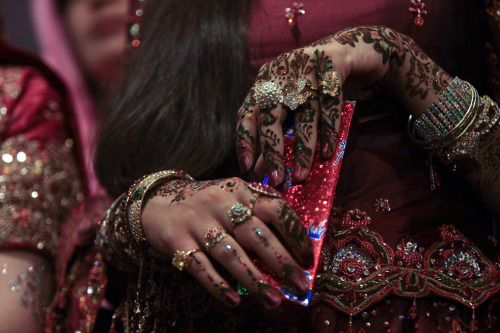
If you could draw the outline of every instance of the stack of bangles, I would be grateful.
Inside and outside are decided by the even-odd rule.
[[[183,171],[175,170],[168,170],[154,173],[143,177],[138,180],[131,186],[127,192],[123,194],[112,204],[99,224],[97,238],[97,242],[107,260],[115,265],[122,270],[132,270],[139,266],[145,256],[161,260],[167,260],[167,258],[152,248],[146,238],[143,228],[141,219],[142,211],[148,193],[159,184],[164,184],[170,181],[178,179],[183,179],[194,181],[194,179]]]
[[[437,156],[443,163],[448,164],[463,160],[477,160],[479,156],[480,139],[489,132],[497,124],[500,117],[499,106],[487,96],[479,97],[478,92],[471,84],[456,77],[421,117],[415,120],[410,116],[408,123],[408,129],[411,139],[423,148],[430,151],[432,155]]]

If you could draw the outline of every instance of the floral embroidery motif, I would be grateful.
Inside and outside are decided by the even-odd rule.
[[[458,301],[470,307],[475,307],[492,295],[500,290],[500,272],[496,270],[494,264],[484,257],[479,250],[451,225],[445,225],[440,228],[441,241],[434,244],[430,249],[426,250],[410,239],[403,239],[399,244],[395,253],[382,239],[380,235],[370,230],[366,226],[352,227],[327,232],[324,246],[316,280],[316,300],[320,299],[336,308],[353,315],[360,313],[376,302],[391,294],[407,297],[421,297],[432,294]]]
[[[378,199],[374,200],[373,205],[374,210],[378,212],[382,212],[386,213],[391,211],[391,206],[388,198],[376,198]]]
[[[397,250],[395,254],[396,259],[400,259],[397,261],[397,265],[412,268],[423,268],[423,255],[420,253],[424,251],[424,248],[420,247],[419,251],[417,251],[418,247],[416,243],[409,241],[402,240],[397,246]]]
[[[371,219],[366,212],[359,209],[353,209],[342,215],[340,218],[334,216],[340,214],[337,212],[334,213],[335,215],[332,214],[332,223],[338,225],[342,227],[355,227],[366,226],[371,223]]]

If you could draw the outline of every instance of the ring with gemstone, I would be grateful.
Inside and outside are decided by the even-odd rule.
[[[266,81],[258,85],[255,89],[254,96],[256,103],[260,108],[264,108],[270,106],[275,105],[279,102],[283,102],[283,92],[281,88],[277,83],[270,81]]]
[[[341,81],[340,83],[340,78],[337,72],[330,69],[320,74],[320,89],[322,94],[329,95],[334,98],[339,97],[341,86],[340,88]]]
[[[313,92],[314,94],[316,89],[311,86],[311,82],[304,77],[305,76],[301,76],[297,79],[289,78],[285,86],[284,90],[285,96],[283,100],[283,104],[291,110],[296,110],[299,106],[303,104],[311,97],[316,98],[316,94],[313,96]]]
[[[227,237],[227,234],[224,229],[220,226],[219,226],[215,228],[210,228],[205,231],[204,238],[206,243],[205,244],[209,249],[211,248],[221,241],[226,237]]]
[[[238,203],[234,205],[228,210],[228,213],[230,220],[234,225],[238,225],[243,223],[244,222],[250,217],[252,216],[252,212],[250,208],[245,206],[240,203]]]
[[[188,251],[176,250],[176,251],[172,259],[172,265],[178,269],[179,271],[183,271],[183,270],[188,268],[193,259],[192,255],[197,252],[198,252],[202,251],[199,249],[196,249]]]

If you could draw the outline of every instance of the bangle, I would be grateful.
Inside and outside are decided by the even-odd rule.
[[[141,246],[148,242],[142,226],[141,218],[143,202],[148,191],[160,182],[164,182],[175,179],[182,179],[195,180],[183,171],[175,170],[168,170],[154,173],[143,177],[136,181],[128,190],[125,200],[126,223],[130,232],[132,238],[137,244]]]
[[[498,122],[499,116],[498,105],[487,96],[480,98],[477,92],[470,83],[455,78],[451,84],[442,92],[435,102],[420,118],[413,122],[411,115],[408,124],[408,130],[411,139],[423,148],[429,150],[434,155],[438,156],[445,163],[466,159],[477,160],[479,156],[479,140],[485,134]]]

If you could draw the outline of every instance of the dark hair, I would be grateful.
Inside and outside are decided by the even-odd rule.
[[[250,86],[246,41],[250,0],[153,0],[147,3],[141,31],[141,45],[132,57],[126,77],[111,100],[101,128],[96,155],[96,171],[101,182],[113,196],[125,190],[134,180],[147,173],[168,169],[181,169],[198,178],[205,178],[217,171],[234,145],[234,132],[236,112]]]

